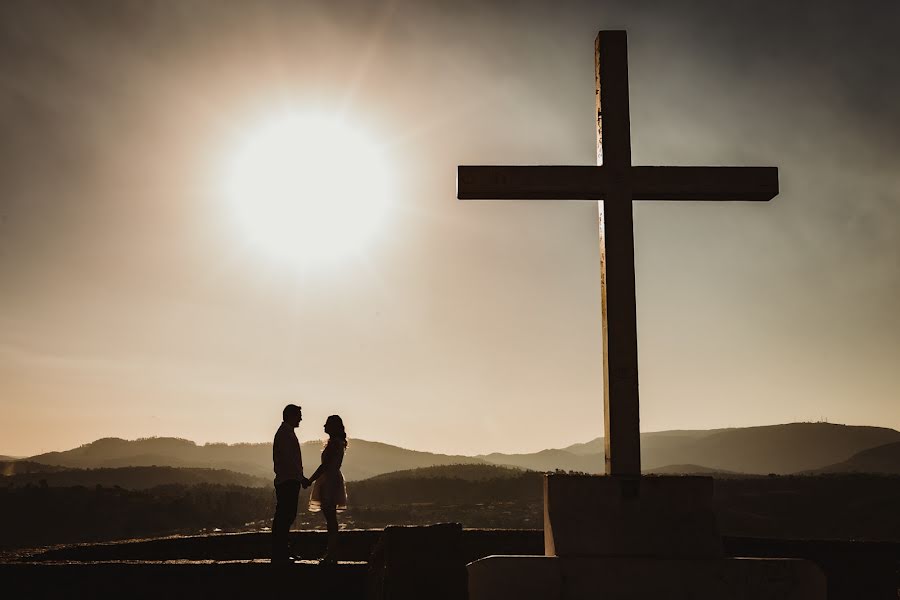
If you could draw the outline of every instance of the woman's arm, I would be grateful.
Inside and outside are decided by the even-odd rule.
[[[326,447],[322,456],[322,462],[313,474],[309,479],[310,484],[320,477],[322,473],[333,465],[337,457],[336,453],[332,447]]]
[[[324,463],[319,465],[319,466],[315,471],[312,476],[309,477],[309,480],[310,484],[311,484],[318,479],[324,469]]]

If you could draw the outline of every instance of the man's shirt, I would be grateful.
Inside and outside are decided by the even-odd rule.
[[[300,444],[292,427],[287,423],[283,422],[275,434],[273,445],[273,460],[276,485],[291,480],[300,482],[303,478],[303,471]]]

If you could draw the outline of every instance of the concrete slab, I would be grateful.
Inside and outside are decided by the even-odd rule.
[[[628,557],[596,558],[531,557],[526,556],[491,556],[469,564],[469,600],[494,600],[502,598],[515,598],[519,600],[657,600],[661,598],[679,600],[823,600],[827,597],[825,576],[814,563],[797,559],[760,559],[738,558],[700,559],[661,559]]]
[[[496,599],[507,598],[519,600],[539,599],[546,600],[562,600],[563,580],[559,561],[554,557],[523,555],[488,556],[468,564],[468,580],[469,600]]]

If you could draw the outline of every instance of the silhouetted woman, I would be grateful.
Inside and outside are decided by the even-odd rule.
[[[324,431],[330,436],[321,454],[321,464],[309,479],[313,486],[310,496],[309,508],[311,512],[322,512],[326,521],[328,533],[328,540],[326,553],[322,560],[324,562],[333,562],[337,561],[338,543],[338,530],[337,511],[345,509],[347,504],[347,495],[343,476],[340,470],[347,445],[347,437],[341,417],[337,415],[331,415],[325,420]]]

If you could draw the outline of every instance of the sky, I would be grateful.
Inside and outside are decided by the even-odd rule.
[[[177,436],[205,443],[270,441],[286,402],[304,406],[300,439],[319,439],[325,416],[340,413],[350,436],[445,453],[523,452],[587,441],[603,434],[597,205],[590,202],[458,202],[454,174],[458,164],[592,164],[595,158],[593,44],[598,29],[628,30],[633,164],[778,166],[781,192],[771,203],[639,202],[634,208],[642,431],[731,427],[818,420],[900,428],[900,39],[894,33],[900,9],[884,2],[628,2],[218,1],[8,0],[0,8],[0,452],[20,456],[74,447],[101,437]],[[251,240],[225,189],[242,144],[268,117],[286,113],[339,119],[377,144],[389,178],[386,207],[366,236],[342,235],[370,205],[358,192],[334,213],[349,225],[325,231],[321,262],[301,264],[273,256]],[[356,150],[349,152],[328,181],[376,187]],[[323,191],[299,186],[304,202]]]

